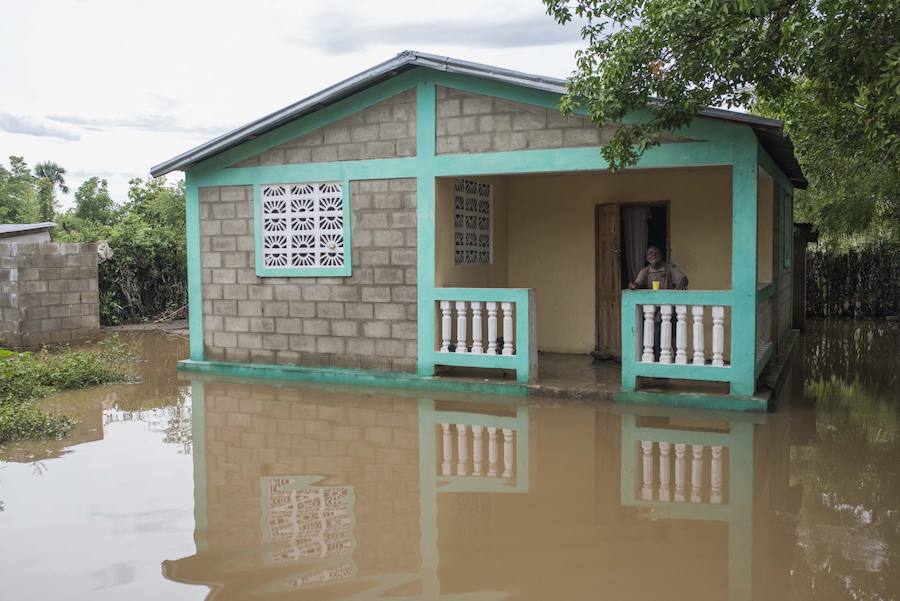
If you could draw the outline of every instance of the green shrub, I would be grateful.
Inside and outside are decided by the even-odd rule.
[[[0,443],[14,439],[62,436],[74,422],[68,417],[44,412],[33,405],[33,401],[60,390],[83,388],[100,384],[125,380],[129,377],[125,366],[130,358],[123,345],[114,340],[100,344],[98,349],[87,351],[77,351],[65,350],[58,352],[43,350],[37,353],[19,353],[0,360]]]

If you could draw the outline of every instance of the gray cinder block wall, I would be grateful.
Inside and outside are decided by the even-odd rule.
[[[257,277],[255,269],[252,188],[248,186],[200,188],[204,345],[206,359],[245,363],[345,367],[394,371],[415,371],[417,353],[416,216],[416,184],[414,179],[351,181],[352,275],[348,277]]]
[[[99,294],[96,244],[47,243],[12,243],[0,244],[0,340],[2,345],[19,349],[35,349],[45,345],[62,344],[99,338]]]

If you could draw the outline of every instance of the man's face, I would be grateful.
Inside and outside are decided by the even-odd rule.
[[[646,259],[648,263],[654,266],[658,265],[661,261],[662,258],[659,250],[653,247],[652,247],[647,250],[646,255]]]

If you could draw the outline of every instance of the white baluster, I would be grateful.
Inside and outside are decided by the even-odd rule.
[[[496,355],[498,351],[497,346],[497,302],[487,302],[486,305],[488,317],[488,339],[487,354],[492,355]]]
[[[722,500],[722,446],[711,446],[711,452],[712,456],[711,463],[711,479],[710,502],[714,504],[721,504]]]
[[[510,429],[503,429],[504,445],[504,469],[502,477],[505,478],[511,478],[513,465],[513,431]]]
[[[503,327],[503,345],[502,354],[508,356],[514,354],[514,341],[513,324],[512,303],[508,302],[503,302],[501,305],[503,317],[502,321]]]
[[[676,305],[675,309],[676,317],[676,344],[675,363],[683,365],[687,363],[687,355],[686,351],[687,345],[687,305]]]
[[[458,301],[455,303],[457,318],[457,334],[456,353],[468,353],[467,342],[467,322],[468,318],[467,311],[467,301]]]
[[[693,350],[693,364],[698,365],[705,365],[705,357],[704,352],[705,348],[704,329],[704,306],[692,306],[691,310],[693,318],[693,334],[692,338]]]
[[[477,301],[471,302],[472,314],[472,339],[473,341],[471,351],[474,354],[483,354],[484,351],[482,341],[482,303]]]
[[[677,443],[673,446],[675,447],[675,489],[674,498],[675,502],[685,502],[685,455],[686,445],[682,443]]]
[[[670,305],[662,305],[660,308],[661,317],[660,332],[660,355],[659,362],[663,364],[670,364],[673,362],[672,343],[672,317],[673,307]]]
[[[701,503],[701,489],[703,469],[703,459],[704,445],[692,445],[691,478],[691,503]]]
[[[652,487],[653,483],[653,441],[641,441],[642,459],[642,479],[641,498],[644,500],[653,500],[653,495]]]
[[[497,477],[498,442],[497,444],[497,429],[494,427],[487,427],[488,435],[488,476],[493,477]]]
[[[482,438],[483,426],[477,425],[472,425],[473,439],[473,461],[474,465],[473,474],[476,476],[481,476],[483,471],[483,459]]]
[[[464,476],[466,473],[468,454],[467,431],[467,426],[463,424],[456,424],[457,434],[457,475]]]
[[[441,331],[442,341],[440,349],[440,352],[449,352],[449,347],[451,342],[452,332],[451,301],[440,301],[441,319]]]
[[[659,501],[669,502],[670,498],[670,443],[666,442],[658,442],[660,451],[659,458],[659,471],[660,475],[659,494]]]
[[[442,447],[442,475],[447,476],[451,475],[452,445],[452,441],[449,423],[441,423],[443,444]]]
[[[724,307],[720,306],[712,306],[713,327],[712,332],[712,349],[713,353],[712,366],[724,366]]]
[[[643,352],[641,361],[651,363],[655,362],[654,346],[655,342],[654,329],[654,323],[655,305],[643,305],[642,308],[644,320],[643,321]]]

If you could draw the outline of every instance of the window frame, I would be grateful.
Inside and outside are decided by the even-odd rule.
[[[253,184],[253,228],[255,252],[255,269],[257,277],[348,277],[352,275],[352,231],[351,222],[352,216],[350,179],[344,179],[300,180],[290,179],[269,181]],[[325,183],[340,183],[342,191],[343,232],[343,246],[344,264],[340,266],[316,267],[269,267],[264,265],[263,240],[262,196],[261,191],[262,186],[280,185],[327,184]]]

